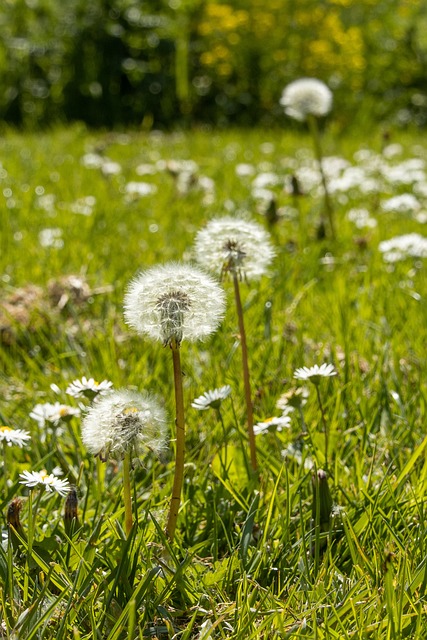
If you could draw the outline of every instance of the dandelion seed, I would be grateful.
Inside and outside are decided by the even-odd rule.
[[[337,375],[337,373],[333,365],[324,363],[321,366],[315,365],[309,368],[308,367],[304,367],[296,369],[294,373],[294,378],[302,380],[308,380],[317,386],[319,384],[322,377],[329,377]]]
[[[162,341],[164,345],[170,345],[174,340],[178,345],[183,340],[196,341],[204,338],[214,332],[223,316],[225,308],[225,294],[216,281],[197,267],[176,263],[170,263],[155,267],[143,272],[132,281],[125,296],[124,313],[126,322],[138,332],[153,339]]]
[[[14,429],[7,426],[0,426],[0,442],[6,443],[7,447],[8,446],[16,445],[22,448],[27,440],[31,439],[29,432],[19,429]]]
[[[20,483],[32,489],[38,486],[42,486],[49,492],[55,491],[62,496],[66,496],[70,489],[70,485],[68,480],[60,479],[52,473],[53,474],[48,474],[46,470],[43,470],[39,472],[35,471],[32,472],[26,471],[20,474]]]
[[[332,93],[325,83],[315,78],[301,78],[287,85],[283,91],[280,101],[280,103],[284,108],[287,115],[300,121],[305,121],[308,115],[319,117],[326,115],[330,112],[332,105],[333,98]]]
[[[82,422],[82,441],[90,452],[105,462],[110,454],[122,458],[128,453],[134,453],[137,457],[141,451],[159,453],[164,447],[166,419],[165,411],[156,399],[147,393],[142,393],[126,390],[117,390],[103,396],[90,407]]]
[[[317,118],[326,115],[332,108],[332,94],[329,88],[322,82],[313,78],[302,78],[291,83],[284,89],[280,102],[289,116],[301,121],[307,121],[313,139],[314,149],[319,168],[324,195],[325,210],[328,217],[331,235],[335,239],[335,230],[333,209],[323,163],[323,156]],[[319,238],[325,236],[325,221],[322,213],[317,233]]]
[[[196,267],[177,263],[170,263],[166,265],[155,267],[142,273],[131,283],[125,296],[124,309],[125,321],[141,334],[162,342],[171,348],[173,362],[176,416],[176,454],[174,478],[166,531],[168,538],[173,541],[177,521],[184,475],[185,435],[185,417],[180,350],[182,340],[196,341],[210,335],[217,327],[225,312],[225,293],[214,279]]]
[[[236,273],[240,279],[244,277],[249,280],[258,279],[265,274],[275,255],[274,249],[270,241],[270,236],[260,224],[245,219],[229,216],[220,218],[214,218],[202,229],[198,233],[195,240],[195,253],[197,262],[204,268],[220,276]]]
[[[113,385],[112,381],[105,380],[98,382],[92,378],[87,379],[84,375],[81,380],[77,379],[70,383],[66,389],[66,393],[71,396],[77,398],[84,396],[91,400],[97,396],[102,395],[110,391]]]
[[[206,410],[210,408],[219,409],[221,405],[223,400],[229,396],[231,392],[231,388],[228,384],[219,388],[206,392],[194,400],[191,405],[194,408],[200,410]]]

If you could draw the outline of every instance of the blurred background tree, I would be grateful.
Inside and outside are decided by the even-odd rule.
[[[316,77],[329,84],[335,95],[335,121],[343,128],[355,120],[366,117],[405,124],[411,121],[423,126],[427,120],[427,6],[424,0],[320,0],[227,0],[90,0],[2,0],[0,11],[0,118],[9,123],[32,127],[63,121],[81,120],[92,126],[141,125],[145,127],[197,123],[250,125],[255,124],[273,125],[285,118],[278,103],[283,86],[302,75]]]

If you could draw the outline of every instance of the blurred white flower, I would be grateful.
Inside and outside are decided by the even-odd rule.
[[[203,228],[197,233],[195,241],[195,253],[198,263],[203,267],[215,273],[220,276],[224,276],[230,272],[249,279],[257,279],[265,274],[275,255],[274,249],[270,241],[270,236],[264,228],[257,223],[236,217],[227,216],[220,218],[214,218]]]
[[[294,378],[302,380],[308,380],[314,384],[319,384],[321,377],[329,377],[337,375],[337,373],[333,365],[324,363],[321,366],[315,365],[309,368],[308,367],[304,367],[296,369],[294,373]]]
[[[349,220],[354,223],[357,228],[373,228],[377,226],[377,221],[375,218],[371,217],[368,210],[364,208],[352,208],[347,212],[346,217]]]
[[[305,405],[309,396],[309,392],[307,387],[302,386],[300,387],[295,387],[283,393],[279,398],[275,406],[280,409],[285,413],[292,409],[299,408]]]
[[[55,425],[62,421],[69,421],[72,417],[80,415],[80,409],[58,403],[57,402],[53,404],[49,403],[37,404],[29,415],[29,417],[37,421],[40,427],[44,427],[46,423],[49,423]]]
[[[226,385],[219,388],[212,390],[206,392],[194,400],[191,405],[194,408],[200,410],[205,410],[211,408],[218,409],[220,406],[223,400],[227,398],[231,393],[231,389],[230,385]]]
[[[64,246],[64,242],[62,238],[62,230],[59,228],[45,228],[39,232],[39,242],[42,247],[49,248],[51,247],[56,248],[61,248]]]
[[[332,93],[325,83],[317,79],[311,78],[301,78],[287,85],[283,91],[280,101],[280,103],[284,108],[287,115],[300,121],[304,121],[308,115],[323,116],[330,112],[333,98]]]
[[[19,429],[14,429],[7,426],[0,426],[0,442],[5,442],[9,446],[16,445],[22,448],[27,440],[31,439],[29,432]]]
[[[169,263],[154,267],[138,275],[129,285],[124,302],[124,314],[126,322],[138,332],[156,340],[161,340],[165,346],[176,340],[178,344],[183,340],[196,341],[204,338],[214,332],[222,319],[225,309],[225,293],[216,281],[210,276],[196,267],[179,263]]]
[[[113,384],[111,381],[105,380],[98,382],[92,378],[87,379],[84,375],[81,380],[77,379],[70,383],[66,389],[66,393],[71,396],[76,398],[84,396],[91,400],[97,396],[104,394],[112,388]]]
[[[32,489],[40,485],[44,487],[49,492],[56,491],[59,495],[64,496],[68,493],[71,487],[68,480],[60,479],[54,474],[48,474],[46,470],[43,470],[39,472],[35,471],[33,472],[25,471],[20,474],[20,483]]]
[[[421,206],[419,202],[415,196],[409,193],[404,193],[393,197],[386,200],[381,203],[381,207],[384,211],[389,212],[394,212],[401,213],[418,211]]]
[[[120,164],[114,161],[108,159],[103,162],[101,166],[101,170],[104,175],[117,175],[122,172],[122,168]]]
[[[285,428],[289,427],[292,419],[288,416],[281,416],[279,417],[272,417],[265,420],[254,425],[254,434],[257,435],[264,433],[268,431],[281,431]]]
[[[100,397],[98,401],[91,406],[84,418],[82,424],[82,440],[89,451],[102,460],[106,461],[110,453],[122,459],[126,453],[133,450],[137,457],[141,448],[159,453],[164,447],[166,422],[166,415],[164,410],[157,400],[148,393],[142,393],[125,390],[111,391],[108,395]]]
[[[379,243],[379,251],[384,254],[384,260],[387,262],[395,262],[410,257],[427,257],[427,238],[417,233],[411,233],[393,237],[393,238],[383,241]]]
[[[142,197],[150,195],[156,193],[157,189],[156,185],[145,182],[140,182],[132,181],[127,183],[125,187],[125,193],[132,196],[138,196]]]

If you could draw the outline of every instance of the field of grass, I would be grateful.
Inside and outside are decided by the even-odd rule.
[[[366,139],[324,137],[325,164],[335,215],[336,239],[317,237],[324,202],[309,137],[284,131],[246,131],[175,133],[91,133],[77,126],[38,134],[5,133],[0,141],[1,252],[0,257],[0,422],[7,427],[28,431],[31,436],[21,447],[4,444],[0,488],[2,543],[0,547],[0,638],[17,639],[227,638],[394,639],[427,637],[426,432],[427,258],[427,138],[418,132],[383,140],[380,131]],[[256,437],[260,477],[250,471],[239,334],[230,281],[224,281],[228,305],[224,321],[211,339],[181,346],[187,438],[184,488],[174,543],[163,535],[174,472],[174,384],[169,349],[136,335],[123,321],[123,298],[130,279],[141,269],[171,261],[192,261],[195,234],[212,216],[245,215],[269,230],[276,254],[270,273],[257,282],[241,282],[256,423],[281,415],[278,398],[300,386],[309,390],[305,405],[290,414],[290,425],[281,430],[265,426]],[[113,382],[114,387],[147,390],[157,395],[170,416],[168,446],[159,458],[150,453],[132,471],[134,527],[129,537],[125,534],[121,460],[98,461],[86,451],[81,438],[81,416],[43,425],[29,415],[39,404],[60,402],[85,412],[90,401],[65,394],[69,383],[84,376]],[[65,496],[21,483],[23,471],[59,472],[77,489],[77,519],[64,518]],[[324,427],[314,384],[293,378],[296,368],[331,362],[338,375],[321,379],[319,386],[329,438],[329,455],[326,461]],[[190,405],[200,394],[230,384],[231,392],[218,410],[199,411]],[[380,242],[415,233],[392,250]],[[292,176],[296,176],[303,195],[292,193]],[[327,478],[318,480],[317,471],[328,466]]]

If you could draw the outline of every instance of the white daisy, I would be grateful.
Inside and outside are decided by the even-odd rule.
[[[288,416],[281,416],[279,417],[272,417],[265,420],[254,425],[254,434],[257,435],[264,433],[268,431],[282,431],[285,427],[289,427],[292,419]]]
[[[309,368],[308,367],[304,367],[296,369],[294,373],[294,378],[302,380],[308,380],[317,386],[319,384],[322,377],[329,377],[337,375],[337,373],[333,365],[324,363],[321,366],[315,365]]]
[[[118,390],[101,397],[88,411],[83,420],[82,427],[82,439],[85,445],[90,452],[105,462],[110,453],[122,458],[132,448],[138,456],[140,447],[160,453],[164,446],[166,422],[166,413],[155,398],[148,394],[125,390]]]
[[[327,115],[331,109],[333,97],[329,88],[320,80],[312,78],[301,78],[287,85],[283,91],[280,101],[280,104],[285,108],[285,113],[291,117],[301,121],[305,121],[308,115],[313,115],[317,117]]]
[[[200,410],[206,410],[210,408],[219,409],[220,406],[223,400],[229,396],[231,392],[231,388],[230,385],[226,385],[219,388],[206,392],[194,400],[191,405],[194,408]]]
[[[37,421],[40,428],[44,427],[46,423],[57,426],[62,421],[66,422],[75,416],[80,416],[80,409],[76,408],[57,402],[53,404],[49,403],[37,404],[29,415],[30,417]]]
[[[5,442],[9,446],[16,445],[22,448],[27,440],[31,439],[29,432],[19,429],[13,429],[7,426],[0,426],[0,442]]]
[[[165,346],[174,342],[180,344],[182,340],[196,341],[204,338],[214,332],[222,319],[225,309],[225,293],[215,280],[197,267],[179,263],[170,263],[154,267],[138,275],[129,285],[124,302],[124,313],[126,322],[138,332],[156,340],[161,340]]]
[[[46,470],[39,471],[41,472],[33,471],[34,472],[25,471],[19,475],[21,478],[20,483],[32,489],[40,485],[45,487],[48,492],[56,491],[59,495],[64,496],[70,491],[70,485],[68,480],[60,479],[54,474],[48,474]]]
[[[66,389],[66,393],[71,396],[76,398],[84,396],[91,400],[98,395],[103,395],[111,389],[113,385],[112,381],[105,380],[98,382],[93,378],[87,379],[84,375],[81,380],[77,379],[70,383]]]
[[[198,232],[195,241],[195,253],[197,262],[204,268],[216,274],[221,277],[231,273],[247,279],[258,279],[265,274],[275,255],[274,249],[270,241],[270,235],[260,224],[241,218],[229,216],[214,218],[203,228]]]

